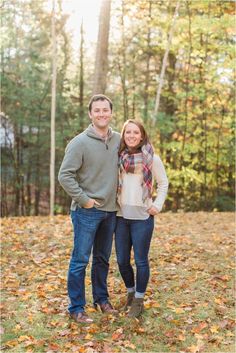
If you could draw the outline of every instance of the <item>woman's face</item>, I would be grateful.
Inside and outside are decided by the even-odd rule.
[[[132,149],[139,145],[142,139],[142,135],[140,129],[136,124],[132,123],[128,123],[125,129],[124,136],[124,141],[127,147]]]

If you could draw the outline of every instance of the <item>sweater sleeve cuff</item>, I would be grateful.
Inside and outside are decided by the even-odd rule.
[[[84,207],[90,199],[86,194],[82,194],[84,195],[81,195],[77,198],[73,199],[80,205],[78,206]]]

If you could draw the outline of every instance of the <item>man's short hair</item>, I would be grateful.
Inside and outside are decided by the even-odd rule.
[[[109,104],[112,112],[113,106],[113,104],[111,100],[106,96],[102,94],[97,94],[92,96],[89,102],[88,109],[90,113],[92,108],[92,103],[98,101],[102,101],[106,100],[110,103]]]

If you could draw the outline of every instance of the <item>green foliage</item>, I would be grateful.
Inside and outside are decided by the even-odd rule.
[[[156,93],[170,25],[177,2],[125,0],[122,6],[113,5],[111,28],[109,48],[109,73],[107,79],[107,93],[114,102],[113,128],[120,130],[126,118],[143,119],[156,150],[160,155],[167,169],[170,185],[166,209],[201,210],[232,210],[234,202],[234,150],[235,142],[234,129],[235,103],[234,80],[235,42],[234,3],[230,1],[182,1],[177,19],[162,91],[158,116],[153,117]],[[48,1],[14,1],[3,4],[2,39],[1,57],[2,61],[2,95],[3,127],[6,132],[12,131],[14,143],[3,148],[2,163],[5,169],[3,173],[3,215],[48,213],[49,197],[50,117],[51,91],[51,15],[46,5]],[[92,90],[93,60],[93,47],[84,51],[84,74],[83,78],[84,92],[82,107],[79,96],[80,64],[73,54],[71,37],[66,28],[67,18],[58,7],[56,21],[58,44],[57,104],[56,115],[56,173],[59,168],[67,142],[88,125],[87,104]],[[56,212],[67,212],[68,199],[57,183],[56,204],[62,206]]]

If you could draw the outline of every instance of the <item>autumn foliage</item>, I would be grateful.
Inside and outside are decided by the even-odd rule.
[[[72,227],[68,216],[58,216],[51,220],[46,217],[9,218],[2,221],[2,325],[1,330],[3,351],[12,352],[74,352],[78,353],[145,352],[234,352],[234,309],[233,288],[234,252],[233,213],[165,213],[158,216],[150,254],[151,276],[145,300],[145,313],[142,319],[127,319],[122,309],[125,299],[125,289],[118,271],[114,250],[112,254],[109,278],[109,286],[111,301],[119,311],[119,316],[107,316],[94,310],[92,302],[89,265],[86,279],[88,311],[95,321],[92,325],[84,326],[71,321],[67,313],[67,299],[66,278],[72,243]]]

